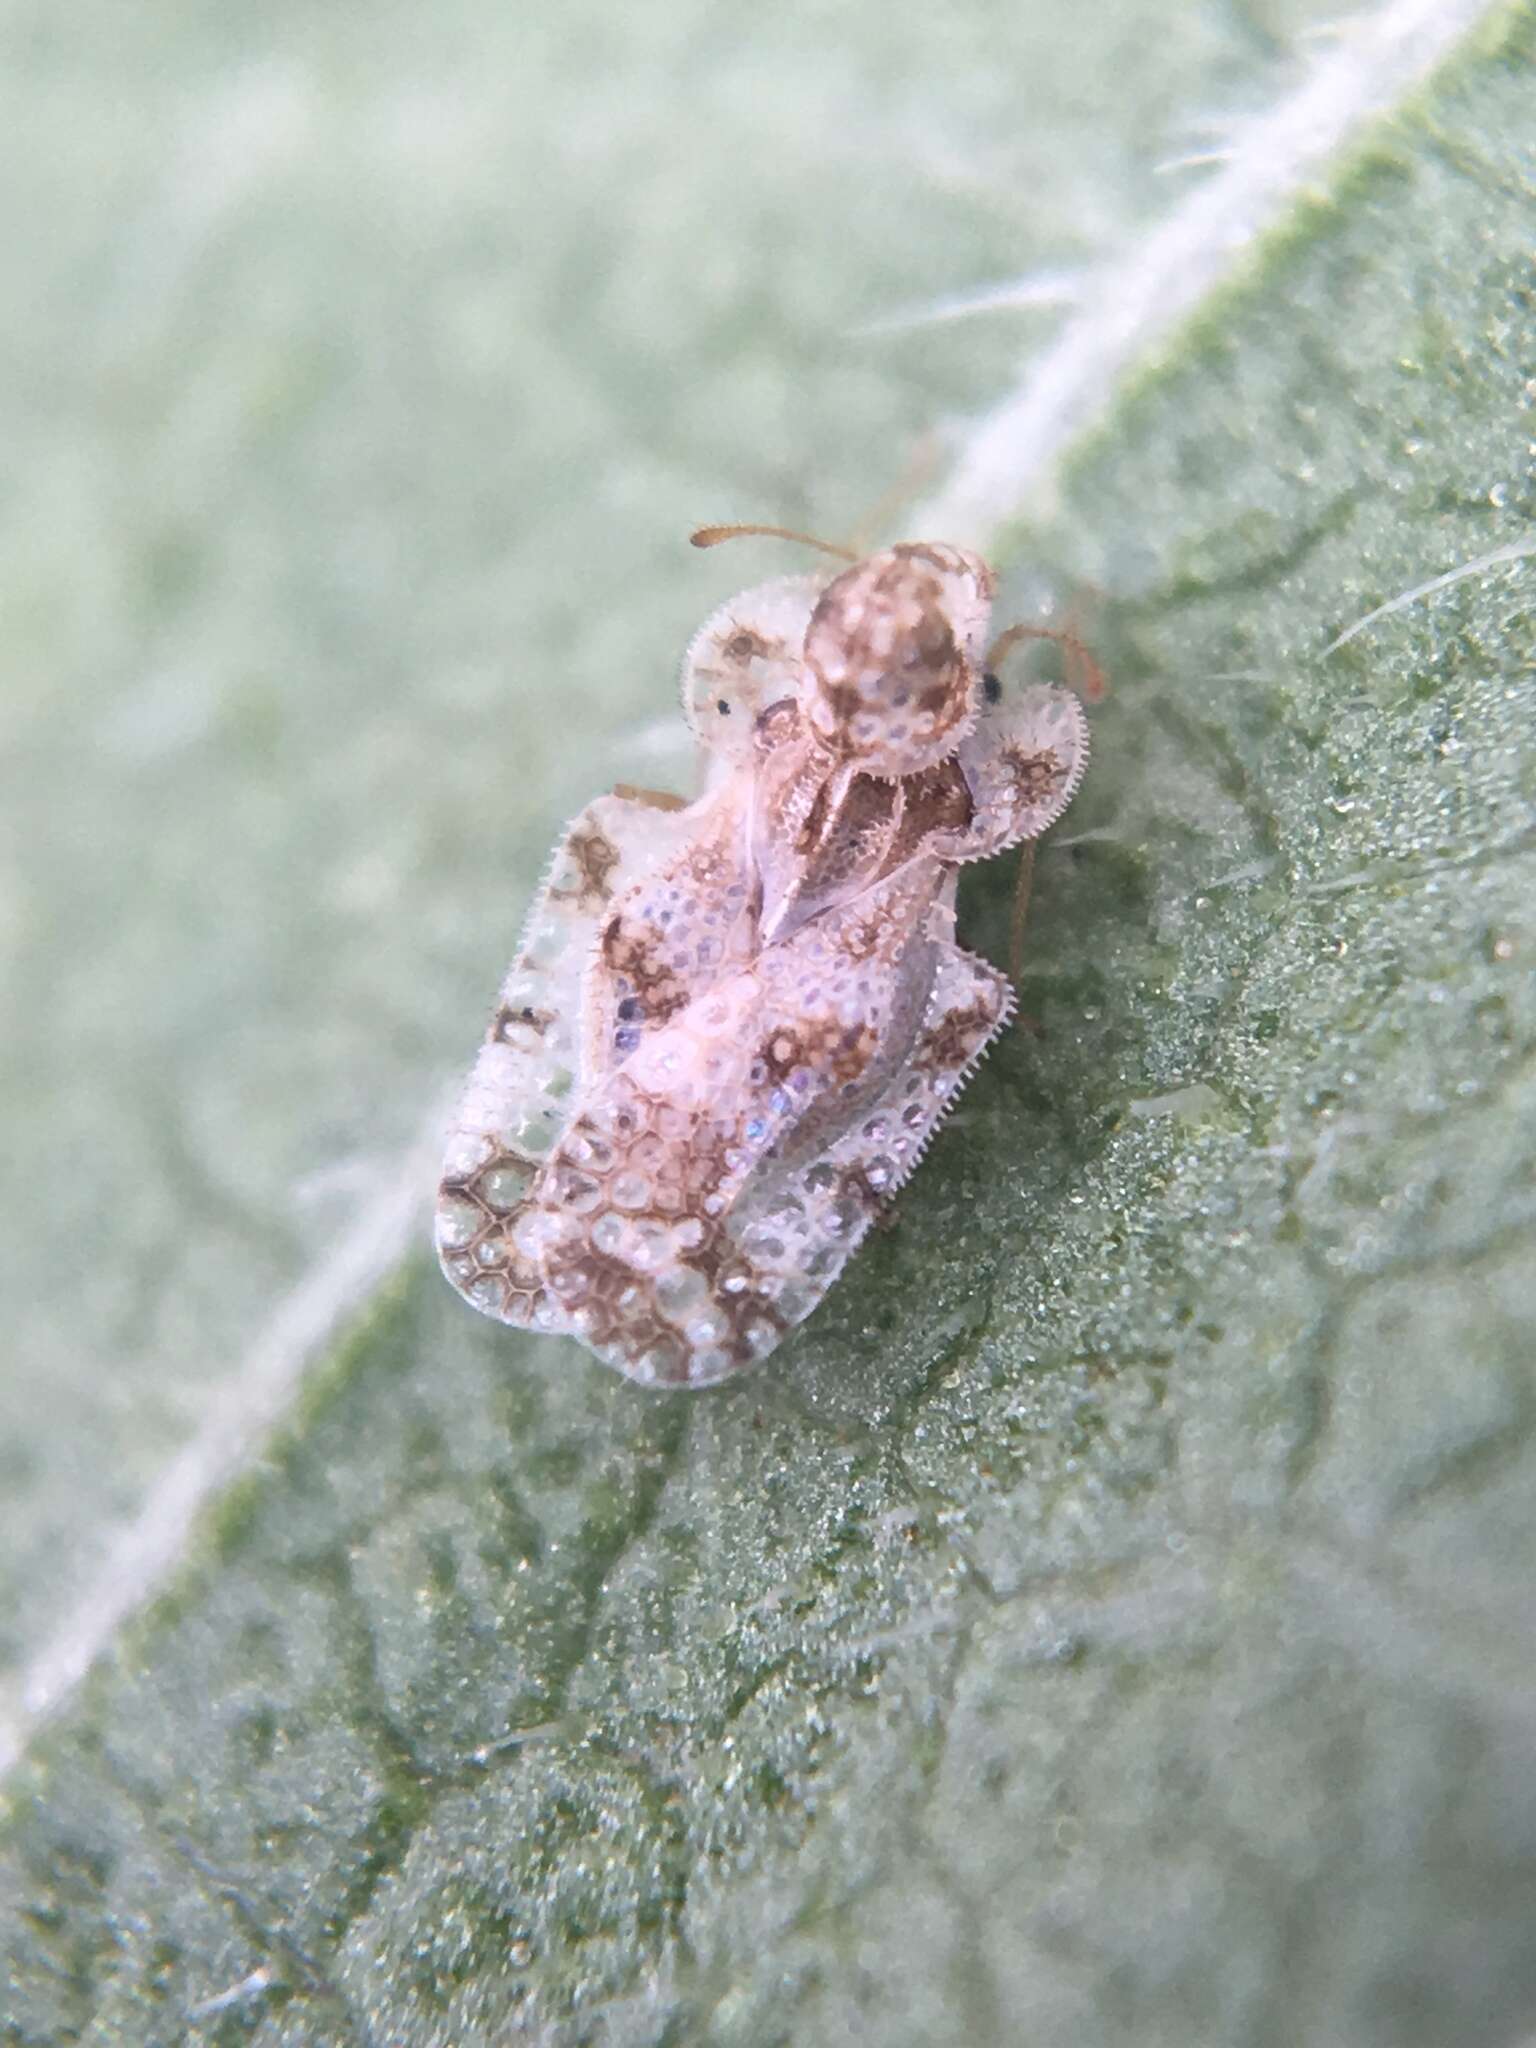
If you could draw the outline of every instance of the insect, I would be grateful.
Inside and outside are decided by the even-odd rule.
[[[959,867],[1036,838],[1063,813],[1086,769],[1089,731],[1077,696],[1054,684],[1003,684],[986,654],[995,577],[980,556],[949,544],[904,543],[830,571],[767,581],[721,606],[694,637],[683,664],[682,699],[702,756],[703,792],[691,804],[622,787],[589,803],[559,839],[456,1116],[440,1186],[436,1235],[445,1274],[474,1307],[511,1324],[579,1337],[600,1359],[641,1383],[699,1388],[764,1358],[817,1304],[926,1147],[969,1072],[1013,1010],[1009,979],[954,940]],[[699,545],[746,530],[734,528],[700,530]]]

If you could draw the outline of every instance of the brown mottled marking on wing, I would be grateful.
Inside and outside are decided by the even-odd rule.
[[[781,1026],[762,1042],[758,1052],[768,1079],[776,1084],[782,1083],[799,1066],[805,1063],[804,1043],[797,1030]]]
[[[695,832],[671,861],[661,863],[617,897],[599,931],[583,985],[583,1039],[587,1072],[594,1080],[630,1056],[645,1035],[666,1025],[703,989],[740,968],[756,951],[758,937],[754,882],[747,854],[747,820],[736,792],[726,784],[700,809]]]
[[[780,1025],[761,1041],[757,1051],[768,1079],[778,1084],[802,1068],[816,1075],[824,1075],[839,1083],[856,1079],[866,1070],[878,1039],[874,1027],[866,1021],[848,1025],[834,1018],[817,1016],[792,1027]],[[884,932],[872,923],[859,950],[849,949],[849,958],[864,959],[872,956]]]
[[[683,663],[682,693],[685,712],[702,746],[712,779],[749,763],[753,745],[753,727],[763,707],[794,696],[807,621],[827,575],[783,577],[742,593],[717,609],[693,637]]]
[[[983,1042],[997,1026],[996,1004],[976,1001],[944,1011],[929,1026],[914,1051],[913,1066],[915,1071],[929,1073],[958,1070],[971,1058],[978,1042]]]
[[[1005,747],[999,756],[1011,778],[1019,800],[1024,804],[1032,806],[1045,802],[1066,782],[1069,771],[1054,750],[1048,748],[1032,752],[1016,747]]]
[[[690,993],[683,979],[666,963],[660,952],[660,935],[650,925],[628,923],[617,914],[604,926],[599,943],[599,957],[603,966],[625,990],[626,998],[639,1004],[639,1020],[651,1026],[666,1021],[687,1003]]]
[[[652,1384],[677,1385],[720,1377],[772,1347],[784,1325],[771,1299],[737,1257],[726,1233],[727,1190],[740,1176],[741,1111],[722,1104],[718,1114],[705,1107],[684,1110],[620,1073],[593,1115],[579,1115],[545,1177],[545,1246],[541,1260],[544,1282],[573,1329],[600,1355]]]
[[[1063,813],[1086,769],[1091,735],[1080,702],[1072,693],[1054,685],[1030,684],[990,708],[955,756],[974,801],[975,817],[965,830],[941,829],[934,833],[930,849],[939,859],[961,863],[988,856],[1044,832]]]
[[[740,662],[766,657],[776,651],[770,642],[750,628],[740,627],[728,638],[721,651],[730,660]]]
[[[801,832],[796,849],[806,864],[804,894],[817,894],[841,880],[859,875],[866,879],[870,846],[889,832],[896,806],[896,787],[892,782],[861,774],[852,777],[838,802],[833,802],[831,783],[824,784]]]
[[[581,910],[599,908],[611,895],[610,878],[619,864],[619,852],[608,837],[595,826],[589,824],[573,832],[567,840],[566,849],[577,868],[577,880],[573,887],[550,889],[550,897],[552,901],[573,900]]]
[[[661,1028],[645,1034],[577,1109],[532,1189],[535,1209],[524,1235],[560,1320],[608,1362],[650,1383],[707,1384],[760,1358],[809,1307],[810,1294],[731,1227],[735,1205],[765,1171],[780,1179],[814,1156],[905,1059],[927,1007],[932,944],[926,937],[926,914],[942,878],[936,865],[916,862],[865,900],[831,910],[787,944],[765,946],[735,972],[707,986]],[[862,1214],[864,1197],[850,1180],[845,1207],[850,1231]]]
[[[438,1251],[450,1278],[481,1311],[524,1326],[532,1325],[543,1310],[548,1321],[557,1312],[536,1265],[517,1245],[513,1236],[520,1220],[535,1210],[529,1195],[538,1171],[537,1162],[503,1147],[470,1173],[447,1172],[441,1183],[438,1212]]]
[[[490,1036],[497,1039],[510,1040],[516,1028],[530,1029],[542,1038],[555,1021],[555,1014],[552,1010],[524,1005],[515,1007],[504,1003],[497,1010],[491,1027]]]

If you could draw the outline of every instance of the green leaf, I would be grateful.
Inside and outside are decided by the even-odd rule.
[[[322,2043],[962,2041],[1435,2043],[1511,2039],[1536,2008],[1536,1664],[1531,1329],[1536,1313],[1536,562],[1513,552],[1536,534],[1530,11],[1400,114],[1112,406],[1043,515],[1023,476],[1002,562],[1020,611],[1051,588],[1087,614],[1112,678],[1088,785],[1038,866],[1021,1030],[988,1060],[884,1236],[763,1374],[691,1401],[650,1399],[562,1347],[473,1319],[416,1254],[382,1286],[207,1522],[162,1594],[11,1775],[0,1859],[7,2039]],[[1169,112],[1278,91],[1278,57],[1246,10],[1216,29],[1132,6],[1039,29],[962,14],[948,46],[891,16],[744,27],[682,10],[510,27],[455,7],[412,62],[403,11],[387,53],[294,15],[278,56],[231,55],[222,16],[100,17],[101,47],[61,54],[41,13],[6,90],[33,122],[108,104],[126,52],[188,133],[130,152],[132,235],[109,288],[90,272],[94,131],[48,158],[61,190],[45,317],[111,311],[57,374],[120,420],[75,423],[1,567],[19,674],[43,651],[79,692],[56,734],[43,681],[8,700],[15,759],[82,757],[66,790],[17,774],[6,830],[34,854],[8,946],[27,1007],[22,1059],[72,1080],[16,1100],[20,1159],[54,1160],[8,1254],[34,1283],[7,1530],[21,1684],[187,1431],[198,1377],[302,1364],[307,1296],[254,1355],[242,1335],[349,1231],[341,1184],[287,1208],[281,1191],[340,1155],[375,1190],[481,1011],[557,815],[646,756],[671,648],[721,585],[664,544],[708,512],[853,519],[928,417],[998,399],[1017,336],[958,326],[851,344],[851,321],[1032,263],[1078,261],[1152,218],[1113,167],[1169,155]],[[972,941],[1000,955],[1011,877],[993,873],[966,903]],[[34,909],[55,866],[71,887],[68,956]],[[1399,593],[1503,550],[1497,561],[1329,643]],[[1066,148],[1076,94],[1106,114]],[[1068,225],[1019,201],[1037,175]],[[65,538],[86,588],[66,607]]]

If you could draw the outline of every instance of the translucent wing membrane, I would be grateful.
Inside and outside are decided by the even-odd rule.
[[[693,813],[694,829],[676,848],[655,861],[614,899],[608,915],[601,919],[583,984],[586,1077],[593,1085],[635,1051],[647,1032],[665,1024],[697,995],[749,962],[758,946],[758,918],[747,852],[747,819],[726,790],[701,800]]]
[[[863,1102],[834,1139],[812,1157],[774,1164],[736,1204],[727,1229],[737,1260],[712,1301],[717,1313],[726,1313],[717,1293],[742,1292],[772,1308],[766,1325],[779,1334],[801,1321],[817,1306],[884,1207],[914,1169],[973,1065],[1007,1020],[1014,999],[1006,977],[945,939],[934,942],[932,973],[922,1017],[903,1058],[881,1090]],[[695,1350],[687,1356],[693,1383],[728,1374],[744,1361]]]
[[[688,844],[696,828],[690,810],[670,811],[630,798],[607,794],[585,807],[561,837],[535,902],[451,1127],[437,1212],[438,1244],[447,1276],[476,1306],[515,1322],[530,1322],[543,1294],[533,1269],[499,1261],[492,1253],[544,1157],[552,1150],[586,1084],[582,983],[621,878],[643,875]]]
[[[754,721],[770,704],[797,696],[805,636],[811,615],[827,575],[784,577],[744,593],[712,614],[691,641],[683,664],[682,695],[685,714],[708,758],[712,780],[746,764],[752,758]]]

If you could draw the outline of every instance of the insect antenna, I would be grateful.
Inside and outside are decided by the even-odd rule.
[[[691,545],[700,548],[710,548],[730,539],[745,536],[775,537],[803,544],[852,563],[861,559],[851,548],[828,542],[808,534],[776,525],[755,523],[736,523],[700,527],[690,535]]]
[[[1070,629],[1052,629],[1021,623],[1009,627],[998,636],[988,651],[984,665],[986,674],[994,673],[1007,653],[1022,640],[1029,639],[1053,641],[1063,648],[1067,681],[1087,702],[1100,702],[1108,692],[1103,670],[1083,640]]]

